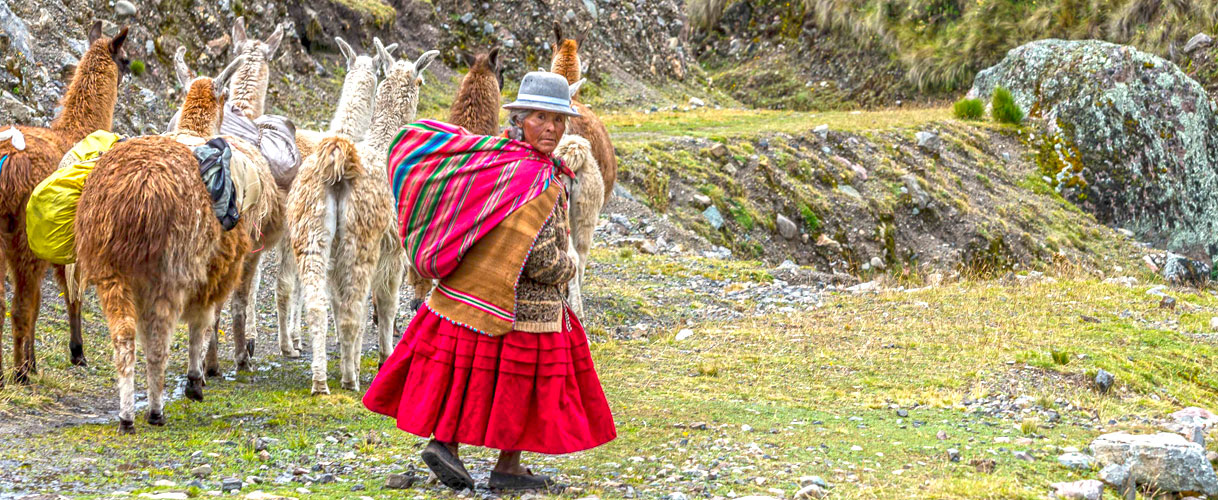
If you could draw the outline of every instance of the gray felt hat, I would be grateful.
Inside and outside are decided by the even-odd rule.
[[[568,85],[566,78],[556,73],[537,71],[526,74],[521,83],[516,101],[504,106],[505,109],[516,110],[520,109],[549,111],[569,116],[581,116],[572,106],[571,95],[582,85],[583,80],[572,85]]]

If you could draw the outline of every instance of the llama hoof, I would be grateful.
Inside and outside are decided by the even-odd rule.
[[[208,377],[218,377],[221,375],[219,367],[213,368],[207,368],[204,374]]]
[[[236,363],[237,367],[236,367],[238,372],[252,372],[253,370],[251,362],[247,360],[241,360]]]
[[[281,350],[281,355],[286,358],[296,359],[300,357],[300,354],[299,350],[291,349],[293,350]]]
[[[330,394],[327,382],[323,381],[313,381],[312,394],[313,396],[322,395],[326,395]]]
[[[197,402],[201,402],[204,400],[203,395],[203,377],[195,378],[188,376],[188,382],[185,389],[184,395],[189,399]]]
[[[78,358],[78,357],[73,356],[70,361],[73,366],[82,367],[87,367],[88,365],[86,360],[83,356]]]
[[[81,367],[88,366],[83,352],[83,346],[79,345],[70,345],[70,351],[71,357],[70,361],[72,365]]]
[[[30,381],[29,380],[29,373],[26,371],[20,370],[15,372],[13,376],[13,380],[16,384],[23,385],[28,385]]]
[[[163,426],[167,423],[163,413],[159,412],[149,412],[147,419],[148,423],[153,426]]]
[[[132,435],[135,433],[135,429],[134,422],[130,420],[120,420],[118,429],[119,435]]]
[[[358,383],[353,382],[349,383],[344,381],[340,386],[345,390],[357,392],[359,391]]]

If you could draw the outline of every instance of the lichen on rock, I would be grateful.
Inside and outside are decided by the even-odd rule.
[[[1099,41],[1069,41],[1050,39],[1029,43],[1011,50],[1000,63],[979,73],[968,96],[986,98],[999,86],[1009,89],[1019,105],[1040,125],[1032,134],[1043,142],[1041,167],[1062,195],[1094,214],[1103,223],[1130,228],[1141,237],[1182,253],[1218,255],[1218,145],[1212,132],[1217,126],[1214,103],[1204,88],[1169,61],[1130,47]]]

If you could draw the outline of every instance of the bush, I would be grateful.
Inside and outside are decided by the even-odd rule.
[[[954,114],[956,118],[966,120],[978,120],[983,117],[985,105],[981,99],[973,99],[963,98],[955,102],[954,107]]]
[[[129,69],[134,76],[141,76],[145,72],[146,68],[145,63],[140,60],[132,60],[129,64]]]
[[[992,108],[991,113],[993,119],[1000,123],[1005,123],[1017,125],[1021,124],[1024,118],[1024,113],[1015,102],[1010,91],[1001,87],[997,87],[994,91],[991,104]]]

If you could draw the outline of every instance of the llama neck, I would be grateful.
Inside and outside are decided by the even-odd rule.
[[[108,47],[99,41],[85,55],[78,66],[67,91],[61,101],[62,113],[51,123],[51,128],[69,142],[74,144],[96,130],[111,130],[113,123],[113,115],[117,97],[118,74],[116,65],[110,57]]]
[[[569,40],[564,42],[557,52],[552,62],[551,72],[562,75],[567,79],[569,84],[573,84],[580,80],[581,76],[580,63],[578,55],[578,46],[572,41]]]
[[[499,107],[501,103],[497,79],[492,75],[479,75],[469,74],[463,82],[459,94],[450,111],[450,122],[456,125],[464,127],[474,133],[484,135],[492,135],[498,132]]]
[[[375,115],[366,139],[366,146],[377,153],[377,161],[383,163],[387,154],[390,144],[402,128],[416,119],[418,95],[417,90],[395,98],[389,96],[394,93],[382,91],[377,100]]]
[[[329,133],[344,135],[358,141],[362,139],[368,131],[372,121],[376,78],[372,70],[361,68],[353,71],[347,75],[336,111],[330,125]]]
[[[232,77],[229,88],[230,92],[229,100],[236,107],[242,110],[245,116],[251,120],[262,116],[264,112],[265,100],[269,82],[269,67],[266,61],[265,54],[260,50],[256,48],[243,52],[247,59]]]

